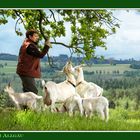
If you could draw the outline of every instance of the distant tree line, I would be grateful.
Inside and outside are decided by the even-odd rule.
[[[140,67],[140,62],[132,58],[133,59],[128,59],[124,60],[120,59],[121,60],[110,59],[112,58],[107,59],[95,58],[91,58],[90,60],[86,61],[85,62],[90,65],[95,64],[109,64],[113,65],[120,64],[131,64],[131,68],[139,69]],[[64,65],[69,59],[68,55],[64,54],[60,54],[59,56],[52,56],[52,59],[55,65],[57,63]],[[8,60],[17,61],[18,57],[17,55],[14,55],[6,53],[0,53],[0,60]],[[83,58],[84,57],[72,57],[71,60],[73,63],[78,64],[82,62]],[[46,57],[45,57],[41,60],[44,62],[48,62],[48,58]]]
[[[0,60],[6,60],[17,61],[17,58],[19,58],[15,55],[5,53],[1,53],[0,56]]]
[[[140,69],[140,62],[136,63],[132,63],[130,66],[130,68],[136,69]]]

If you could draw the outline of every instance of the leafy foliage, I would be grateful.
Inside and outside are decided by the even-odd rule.
[[[47,40],[48,38],[52,38],[54,40],[50,43],[61,45],[70,49],[72,54],[75,53],[79,55],[83,55],[85,59],[89,59],[96,56],[95,51],[96,47],[102,47],[106,49],[106,45],[105,40],[109,35],[116,32],[116,28],[118,28],[119,27],[118,20],[115,18],[110,10],[82,10],[84,9],[78,10],[62,10],[58,9],[58,10],[53,9],[43,10],[35,10],[17,9],[5,10],[1,9],[0,12],[0,24],[6,24],[8,21],[8,17],[11,17],[16,20],[15,31],[19,36],[23,35],[19,26],[16,25],[22,24],[26,30],[29,29],[35,29],[39,31],[40,35],[40,40],[44,39]],[[64,42],[60,42],[57,40],[61,37],[68,37],[66,36],[71,36],[71,40],[66,44]],[[69,27],[70,31],[70,35],[66,33]]]

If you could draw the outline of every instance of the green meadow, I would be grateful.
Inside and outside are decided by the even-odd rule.
[[[109,122],[102,121],[100,117],[96,114],[91,118],[81,117],[77,112],[72,118],[66,113],[51,113],[48,108],[46,111],[42,112],[25,111],[21,111],[15,110],[10,101],[7,94],[3,92],[3,88],[7,85],[9,81],[11,82],[13,87],[17,92],[22,90],[21,83],[20,79],[16,73],[16,69],[17,61],[4,61],[0,60],[0,93],[1,91],[0,98],[0,130],[41,130],[48,131],[57,130],[62,131],[60,130],[82,131],[129,131],[133,131],[140,130],[140,88],[139,84],[140,80],[139,70],[137,70],[130,68],[130,64],[119,64],[115,65],[105,64],[94,64],[91,66],[85,66],[84,69],[85,79],[88,81],[94,82],[104,88],[104,92],[103,95],[108,98],[111,103],[109,114]],[[46,79],[56,80],[56,82],[60,82],[65,79],[65,75],[59,75],[56,71],[52,71],[48,65],[43,62],[41,64],[42,68],[45,68],[47,65],[47,68],[42,71],[43,78]],[[43,92],[41,88],[39,80],[37,80],[37,86],[39,90],[39,94],[43,96]],[[127,76],[124,72],[130,72]],[[50,69],[50,70],[46,72],[46,69]]]
[[[0,126],[0,130],[23,130],[27,131],[29,130],[33,130],[52,131],[101,131],[115,131],[136,130],[140,130],[140,111],[132,112],[120,109],[110,109],[110,118],[108,122],[102,121],[98,115],[97,117],[97,114],[91,118],[81,117],[78,113],[74,116],[70,117],[67,113],[52,113],[48,110],[44,112],[40,112],[24,111],[19,111],[12,109],[1,109],[0,116]]]
[[[130,64],[118,64],[114,66],[115,65],[105,64],[94,64],[91,66],[86,66],[82,69],[84,69],[84,71],[90,72],[94,72],[102,70],[103,71],[109,72],[113,72],[115,70],[119,70],[121,74],[122,73],[125,71],[131,71],[132,69],[130,68]],[[10,61],[4,60],[0,60],[0,64],[4,65],[4,67],[2,68],[0,68],[0,72],[11,73],[15,73],[17,62],[18,61]],[[41,66],[44,67],[45,67],[44,63],[42,61]],[[47,63],[46,65],[49,67]]]

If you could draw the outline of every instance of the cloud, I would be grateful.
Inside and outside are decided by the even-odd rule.
[[[114,12],[115,17],[117,17],[120,21],[121,19],[121,24],[119,29],[117,30],[116,34],[113,35],[109,37],[108,38],[106,42],[107,46],[108,49],[106,51],[100,48],[96,50],[97,54],[99,55],[103,55],[108,58],[111,57],[113,57],[119,59],[126,59],[131,58],[140,59],[140,54],[139,56],[140,48],[140,14],[136,14],[136,10],[129,10],[129,12],[128,12],[125,10],[118,10]]]

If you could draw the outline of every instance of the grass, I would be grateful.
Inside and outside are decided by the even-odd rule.
[[[0,68],[0,73],[13,74],[17,73],[16,72],[16,67],[11,67],[7,66],[9,67]]]
[[[1,68],[0,66],[0,73],[12,74],[16,73],[16,69],[17,61],[10,61],[4,60],[0,60],[0,64],[1,64],[5,67]]]
[[[9,131],[16,130],[49,130],[47,131],[54,130],[60,130],[58,131],[65,130],[71,130],[71,131],[75,130],[79,130],[90,131],[88,130],[95,131],[99,130],[101,131],[105,131],[110,130],[108,131],[133,130],[140,130],[140,111],[138,111],[132,112],[120,109],[110,110],[110,118],[108,122],[107,123],[101,120],[99,117],[95,116],[93,118],[89,119],[84,117],[80,117],[78,113],[77,115],[73,117],[69,117],[68,114],[52,113],[48,111],[42,112],[43,113],[38,113],[30,111],[25,112],[23,111],[19,111],[12,109],[7,109],[2,108],[1,110],[0,108],[0,130],[11,130]],[[90,67],[85,67],[84,70],[87,71],[92,71],[101,70],[110,71],[119,70],[121,74],[122,73],[127,70],[133,70],[131,69],[130,69],[128,64],[124,65],[118,64],[114,66],[109,65],[97,64]],[[17,61],[0,61],[0,64],[4,64],[7,63],[7,65],[3,67],[5,68],[0,68],[0,73],[4,72],[6,75],[5,79],[8,76],[10,76],[14,73],[15,73]]]
[[[108,122],[105,122],[101,120],[98,116],[95,116],[90,119],[88,118],[82,117],[78,114],[72,117],[69,117],[67,113],[62,114],[60,113],[50,113],[48,110],[44,112],[40,113],[38,113],[30,111],[18,111],[11,109],[1,109],[0,114],[0,124],[0,130],[11,130],[9,131],[16,130],[32,130],[30,131],[37,130],[48,131],[53,130],[57,130],[62,131],[60,130],[73,131],[82,131],[80,130],[87,131],[112,131],[133,130],[140,130],[140,111],[134,112],[128,112],[130,111],[120,109],[110,110],[110,118]]]
[[[5,64],[7,63],[8,66],[16,66],[17,65],[17,61],[4,60],[0,60],[0,64],[6,65]]]

